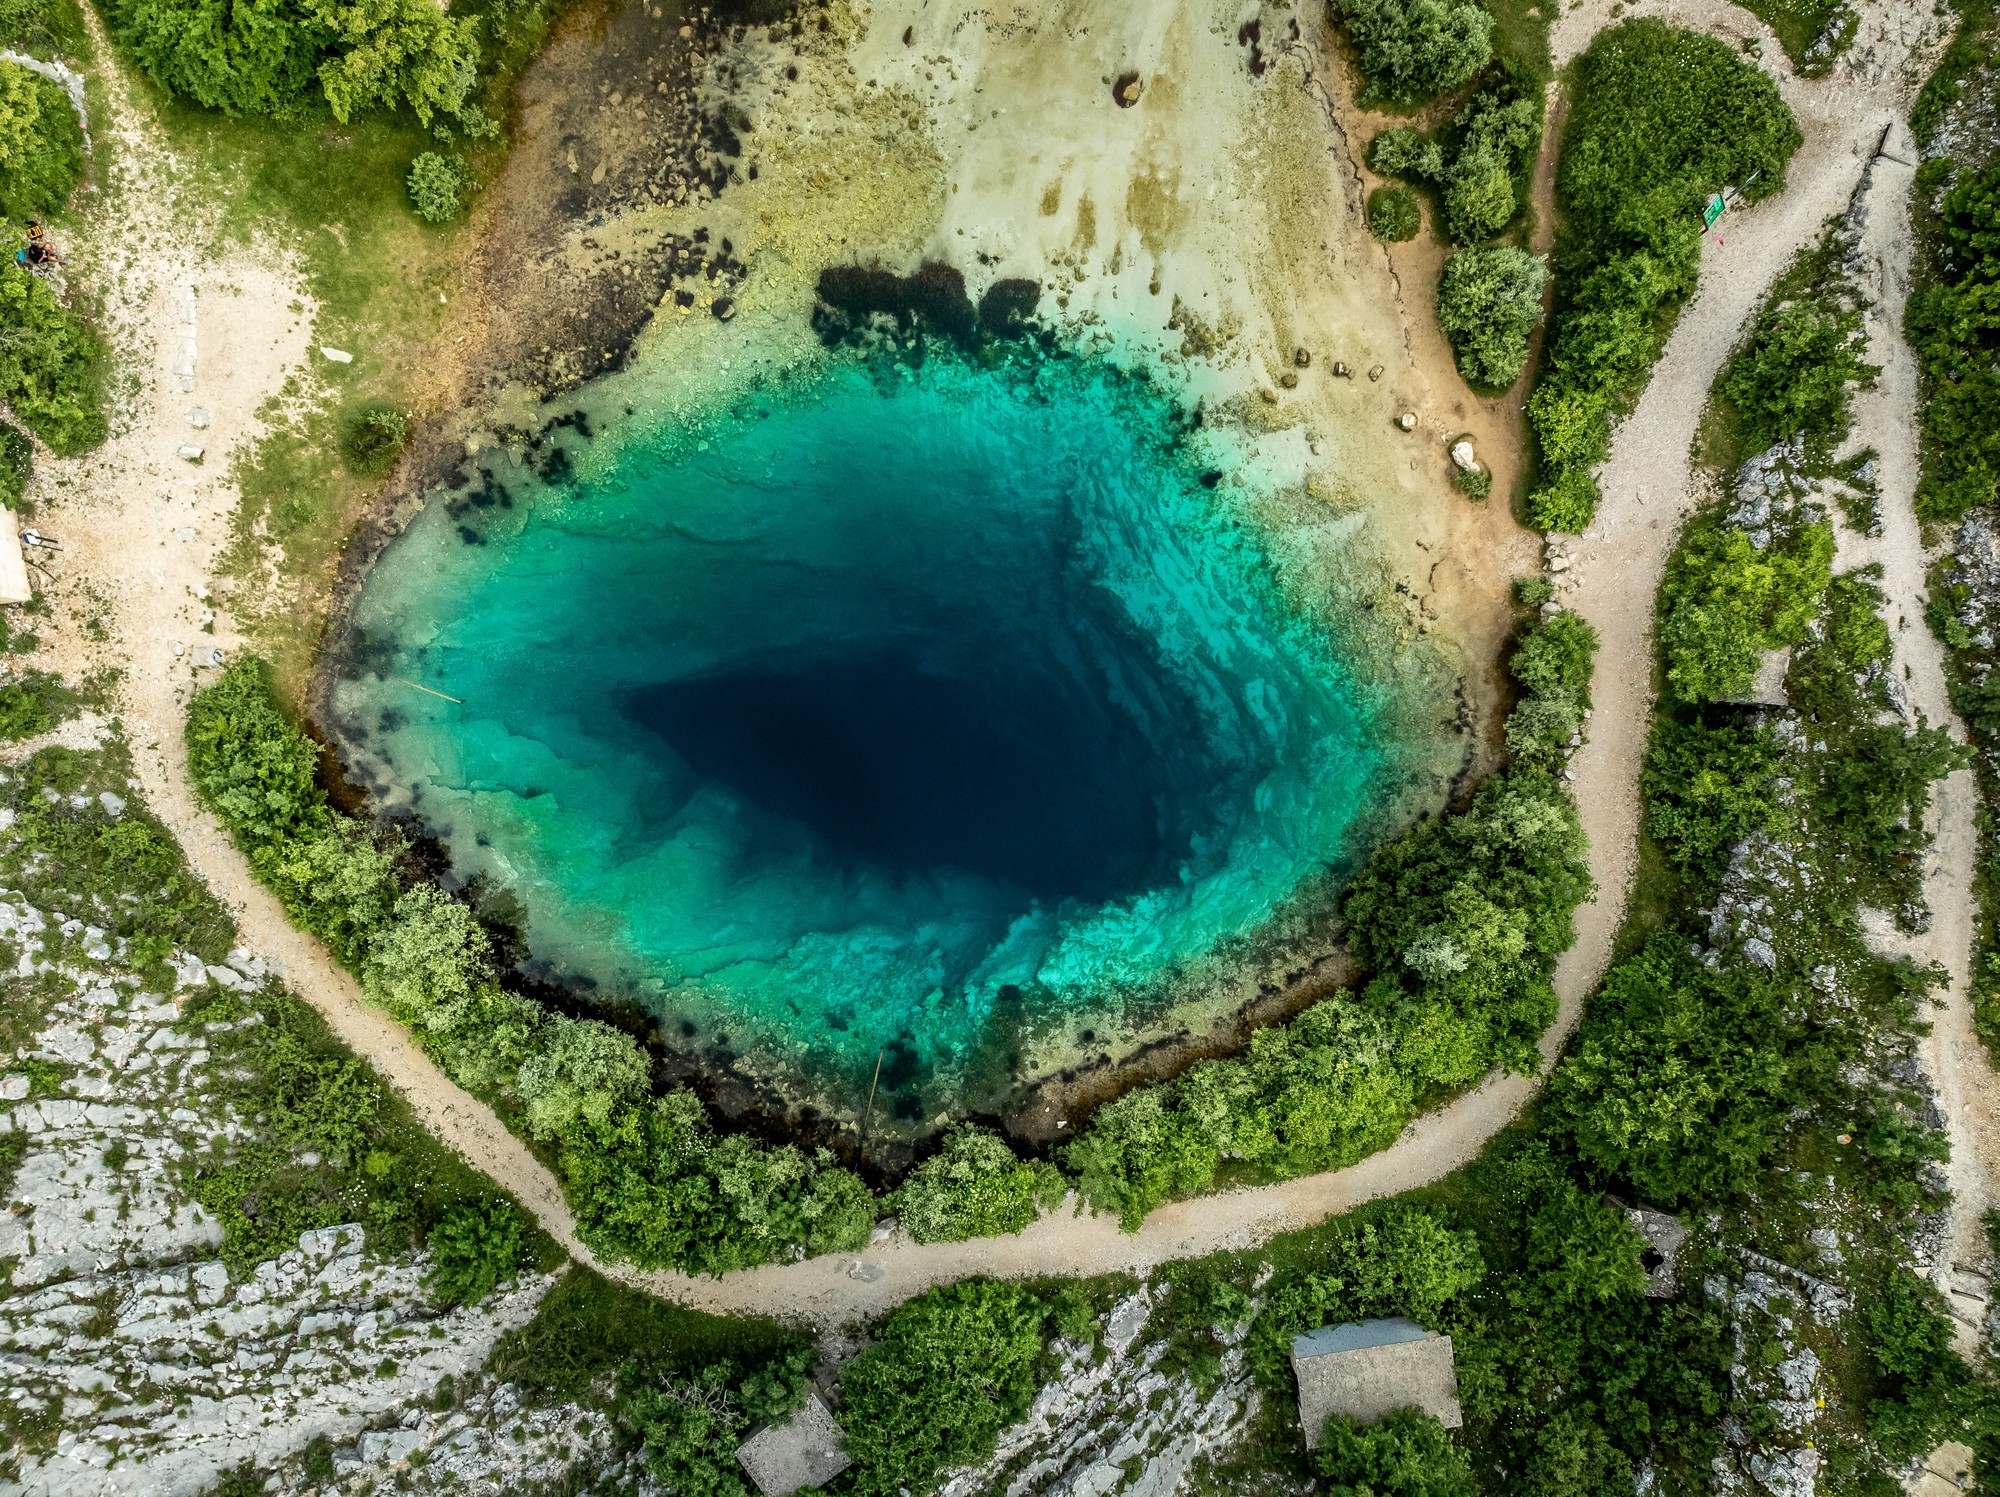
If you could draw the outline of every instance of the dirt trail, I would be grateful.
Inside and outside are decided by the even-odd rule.
[[[588,1262],[554,1178],[484,1105],[448,1082],[390,1020],[364,1006],[357,988],[251,878],[246,863],[188,792],[178,724],[190,683],[185,641],[200,645],[201,594],[235,502],[224,459],[258,430],[253,412],[306,362],[311,312],[290,313],[299,284],[280,256],[255,255],[204,264],[176,209],[173,163],[148,138],[116,76],[108,75],[118,231],[105,256],[108,324],[142,385],[113,443],[73,469],[83,481],[50,506],[71,544],[66,585],[73,606],[109,605],[127,673],[123,714],[145,791],[212,888],[237,910],[244,945],[280,966],[293,988],[407,1095],[425,1125],[507,1189],[580,1259]],[[1649,695],[1651,603],[1689,491],[1689,446],[1709,385],[1772,276],[1847,200],[1901,94],[1894,67],[1904,52],[1875,4],[1862,13],[1866,67],[1821,85],[1785,85],[1808,136],[1784,195],[1726,220],[1726,245],[1708,247],[1700,284],[1634,417],[1619,429],[1604,475],[1605,504],[1561,581],[1604,640],[1592,737],[1575,759],[1575,790],[1589,830],[1600,899],[1579,913],[1577,943],[1556,968],[1562,1013],[1540,1048],[1553,1059],[1606,965],[1629,887]],[[865,1251],[706,1279],[598,1265],[619,1280],[706,1310],[771,1314],[828,1328],[886,1309],[931,1285],[979,1273],[1013,1277],[1129,1270],[1256,1243],[1374,1198],[1418,1187],[1469,1161],[1535,1094],[1540,1078],[1498,1077],[1414,1123],[1392,1147],[1348,1170],[1166,1206],[1130,1235],[1109,1218],[1054,1214],[1018,1236],[920,1247],[897,1234]],[[1558,29],[1558,56],[1566,60],[1610,17],[1607,3],[1566,14]],[[1742,33],[1755,23],[1720,3],[1658,7],[1680,21]],[[192,469],[174,454],[190,435],[184,407],[199,402],[212,411],[204,468]],[[183,395],[174,376],[187,339],[180,288],[196,288],[195,392]]]
[[[1943,647],[1924,622],[1929,561],[1912,503],[1918,479],[1918,373],[1915,358],[1901,332],[1913,261],[1908,212],[1918,154],[1906,125],[1898,120],[1873,164],[1857,210],[1861,216],[1861,247],[1872,300],[1866,319],[1871,359],[1883,367],[1876,387],[1857,397],[1850,449],[1874,448],[1881,495],[1881,534],[1866,538],[1837,523],[1839,564],[1844,568],[1879,563],[1895,651],[1892,668],[1902,678],[1911,708],[1928,722],[1945,724],[1958,742],[1967,737],[1949,702]],[[1973,772],[1965,768],[1950,775],[1937,787],[1933,820],[1935,841],[1925,872],[1925,895],[1933,920],[1926,933],[1894,942],[1899,952],[1919,961],[1941,963],[1951,978],[1919,1054],[1947,1123],[1952,1155],[1946,1169],[1953,1197],[1948,1250],[1934,1270],[1956,1313],[1961,1351],[1977,1352],[1990,1255],[1981,1219],[1996,1200],[1995,1168],[2000,1165],[2000,1083],[1972,1025],[1969,989],[1972,952],[1978,797]]]

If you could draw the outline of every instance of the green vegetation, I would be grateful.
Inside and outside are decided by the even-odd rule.
[[[1439,195],[1441,224],[1453,243],[1468,245],[1483,242],[1507,228],[1526,199],[1529,176],[1541,135],[1544,100],[1534,77],[1512,69],[1503,69],[1434,136],[1404,125],[1381,133],[1369,144],[1369,167],[1379,174],[1422,182]]]
[[[1424,1099],[1463,1087],[1496,1062],[1523,1069],[1536,1063],[1535,1042],[1556,1011],[1548,973],[1571,939],[1570,914],[1590,892],[1576,812],[1545,765],[1561,753],[1553,748],[1482,785],[1466,812],[1417,826],[1379,848],[1349,886],[1342,905],[1349,947],[1369,981],[1361,993],[1324,999],[1286,1026],[1259,1030],[1245,1056],[1201,1062],[1174,1081],[1133,1091],[1100,1109],[1064,1156],[1086,1200],[1133,1230],[1156,1204],[1228,1181],[1284,1178],[1348,1165],[1390,1143]],[[1515,659],[1525,697],[1514,720],[1540,719],[1537,735],[1580,720],[1594,638],[1579,621],[1560,613],[1524,626]]]
[[[497,1197],[463,1202],[448,1209],[429,1232],[428,1244],[434,1261],[428,1284],[441,1301],[451,1304],[472,1304],[483,1300],[500,1283],[513,1277],[523,1259],[524,1217],[511,1201]]]
[[[31,669],[17,673],[0,685],[0,741],[17,741],[49,731],[60,722],[76,714],[78,703],[76,695],[66,687],[58,676],[45,671]]]
[[[1735,350],[1717,385],[1718,415],[1735,438],[1730,456],[1752,455],[1798,438],[1813,466],[1828,466],[1849,430],[1848,409],[1851,389],[1869,386],[1880,369],[1863,361],[1868,341],[1862,329],[1862,297],[1847,268],[1849,241],[1837,224],[1830,226],[1817,246],[1797,258],[1769,293],[1750,337]]]
[[[1980,75],[2000,59],[2000,14],[1992,0],[1958,0],[1949,7],[1957,13],[1958,23],[1951,42],[1920,91],[1909,120],[1918,145],[1928,151],[1952,110],[1959,104],[1962,96],[1975,97],[1973,86]]]
[[[1750,689],[1766,651],[1800,643],[1817,613],[1830,577],[1834,543],[1830,526],[1822,521],[1799,523],[1760,548],[1743,529],[1711,514],[1693,521],[1668,568],[1661,592],[1659,633],[1667,685],[1675,698],[1692,704],[1740,698]]]
[[[114,37],[169,95],[182,95],[227,114],[297,119],[317,97],[341,123],[367,109],[408,107],[425,127],[445,119],[476,135],[492,128],[471,98],[478,67],[477,19],[446,12],[425,0],[378,0],[366,5],[343,5],[334,0],[275,0],[229,26],[217,26],[215,8],[203,0],[112,0],[107,16]]]
[[[873,1329],[873,1341],[842,1370],[840,1419],[854,1466],[850,1490],[859,1497],[887,1497],[899,1491],[928,1494],[945,1471],[990,1455],[999,1432],[1022,1416],[1055,1367],[1049,1344],[1057,1336],[1086,1345],[1096,1338],[1098,1308],[1087,1284],[1065,1283],[1044,1292],[1017,1284],[977,1280],[933,1289],[898,1308]]]
[[[0,46],[14,49],[39,58],[65,57],[74,62],[88,61],[92,51],[79,0],[0,0]]]
[[[1960,170],[1926,226],[1925,279],[1907,302],[1905,330],[1922,369],[1922,473],[1917,496],[1918,514],[1926,520],[1955,520],[1976,507],[1993,503],[2000,474],[2000,368],[1996,368],[1995,351],[2000,349],[2000,163],[1978,171]],[[1919,198],[1927,198],[1954,174],[1950,158],[1928,161],[1919,173]]]
[[[107,431],[102,402],[104,352],[100,342],[80,318],[62,306],[49,284],[16,263],[14,256],[25,240],[17,232],[0,236],[0,323],[12,331],[0,345],[0,398],[8,402],[15,417],[60,456],[74,456],[102,442]]]
[[[34,452],[32,441],[19,428],[0,420],[0,506],[18,510],[22,508],[26,484],[32,475]]]
[[[399,833],[373,830],[332,810],[315,780],[319,750],[275,707],[265,666],[243,659],[194,698],[186,734],[193,781],[298,925],[324,940],[376,1003],[398,1018],[452,1078],[494,1101],[505,1117],[553,1150],[582,1236],[598,1252],[648,1265],[714,1272],[861,1245],[875,1220],[875,1201],[859,1180],[829,1157],[715,1133],[700,1102],[684,1089],[653,1096],[649,1059],[631,1035],[599,1021],[553,1015],[498,984],[491,939],[470,910],[420,879]]]
[[[341,431],[341,449],[354,471],[379,475],[391,466],[407,440],[409,423],[404,413],[382,401],[368,401],[363,403],[344,418]]]
[[[1329,1415],[1314,1462],[1326,1481],[1327,1497],[1473,1497],[1477,1490],[1466,1453],[1454,1443],[1437,1419],[1412,1406],[1391,1411],[1373,1424],[1364,1425],[1340,1415]]]
[[[461,158],[428,151],[416,156],[406,180],[406,185],[412,207],[419,217],[429,224],[443,224],[460,216],[462,196],[470,184],[470,174]]]
[[[1770,25],[1800,76],[1811,78],[1825,77],[1836,59],[1849,47],[1858,29],[1859,15],[1849,0],[1751,0],[1744,6]]]
[[[1406,188],[1385,186],[1373,189],[1368,199],[1367,212],[1371,232],[1383,242],[1404,242],[1414,238],[1422,225],[1422,212],[1415,195]]]
[[[1448,260],[1441,274],[1437,294],[1438,321],[1453,349],[1461,375],[1475,388],[1504,389],[1517,379],[1527,360],[1529,338],[1540,320],[1547,273],[1545,262],[1511,246],[1464,249]]]
[[[946,1131],[941,1149],[915,1167],[892,1198],[898,1219],[919,1243],[1019,1232],[1034,1221],[1040,1207],[1057,1205],[1068,1189],[1068,1180],[1051,1164],[1021,1162],[1002,1138],[972,1125],[955,1125]]]
[[[742,1497],[750,1490],[735,1459],[735,1447],[758,1424],[787,1417],[804,1401],[813,1354],[809,1341],[766,1320],[707,1316],[611,1283],[586,1269],[572,1267],[541,1303],[533,1322],[501,1339],[490,1368],[536,1402],[577,1401],[607,1409],[630,1449],[637,1450],[651,1477],[671,1490],[709,1497]]]
[[[0,59],[0,216],[26,218],[58,212],[66,205],[83,173],[83,133],[68,96],[60,85],[16,63]]]
[[[1347,27],[1365,83],[1363,102],[1408,108],[1448,92],[1470,79],[1492,56],[1494,17],[1478,0],[1338,0],[1334,8]]]
[[[1636,395],[1698,273],[1701,205],[1709,195],[1735,182],[1751,200],[1777,190],[1802,136],[1774,86],[1755,66],[1722,42],[1646,19],[1602,31],[1578,61],[1574,101],[1564,132],[1557,191],[1565,222],[1554,259],[1557,296],[1547,359],[1528,412],[1542,464],[1540,485],[1528,502],[1532,519],[1544,529],[1580,531],[1594,513],[1596,489],[1590,470],[1606,451],[1612,416]]]

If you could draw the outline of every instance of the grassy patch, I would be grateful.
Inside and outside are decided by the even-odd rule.
[[[1743,0],[1744,6],[1770,25],[1796,70],[1804,77],[1822,78],[1851,43],[1858,28],[1858,15],[1849,0]]]

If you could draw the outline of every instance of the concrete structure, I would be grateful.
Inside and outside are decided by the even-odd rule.
[[[1366,1425],[1396,1409],[1415,1405],[1450,1429],[1462,1425],[1451,1338],[1425,1330],[1407,1319],[1391,1318],[1327,1327],[1293,1339],[1291,1359],[1298,1386],[1301,1423],[1308,1449],[1317,1447],[1327,1416],[1337,1413]]]
[[[739,1447],[736,1458],[765,1497],[787,1497],[799,1489],[821,1487],[849,1466],[842,1433],[818,1394],[809,1392],[805,1406],[786,1423],[764,1427]]]

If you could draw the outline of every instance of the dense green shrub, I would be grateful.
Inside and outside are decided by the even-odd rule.
[[[1805,297],[1772,308],[1724,371],[1719,388],[1735,412],[1745,450],[1757,453],[1798,436],[1810,437],[1817,449],[1830,453],[1846,434],[1850,389],[1871,381],[1880,368],[1864,362],[1867,342],[1859,309],[1827,306]]]
[[[386,471],[403,448],[408,435],[409,423],[405,413],[384,402],[370,400],[344,416],[341,423],[340,442],[342,452],[350,466],[360,473],[371,475]]]
[[[1288,1376],[1291,1338],[1323,1325],[1386,1316],[1404,1316],[1430,1329],[1439,1325],[1448,1306],[1483,1280],[1487,1269],[1475,1234],[1453,1226],[1434,1212],[1397,1203],[1374,1215],[1333,1222],[1318,1236],[1316,1266],[1305,1266],[1273,1280],[1247,1346],[1251,1361],[1266,1380]]]
[[[1351,883],[1342,902],[1349,944],[1360,967],[1380,977],[1368,994],[1375,1004],[1439,1003],[1477,1036],[1476,1051],[1513,1069],[1537,1065],[1535,1041],[1554,1015],[1557,1003],[1549,980],[1555,959],[1572,941],[1571,915],[1592,887],[1583,861],[1584,839],[1574,808],[1552,777],[1536,769],[1518,768],[1484,782],[1467,812],[1420,825],[1381,847]]]
[[[1463,249],[1446,262],[1436,291],[1439,325],[1451,344],[1461,374],[1474,388],[1502,389],[1512,384],[1526,364],[1529,338],[1541,318],[1543,290],[1548,277],[1545,262],[1515,247]]]
[[[713,1272],[861,1245],[874,1225],[876,1204],[864,1185],[829,1156],[714,1134],[701,1103],[686,1090],[651,1096],[651,1063],[632,1037],[599,1021],[547,1015],[532,1001],[497,986],[490,940],[469,909],[425,882],[405,883],[401,839],[333,813],[316,781],[316,746],[277,709],[265,667],[246,657],[191,702],[186,732],[195,786],[248,852],[253,867],[302,927],[325,940],[374,1001],[396,1016],[455,1079],[487,1095],[519,1100],[521,1121],[532,1135],[553,1144],[580,1233],[595,1251],[647,1265]]]
[[[162,88],[228,114],[297,117],[317,94],[343,124],[358,111],[408,107],[426,127],[440,116],[476,127],[481,123],[469,102],[478,63],[476,19],[447,12],[429,0],[371,0],[358,4],[332,0],[234,0],[224,19],[213,0],[113,0],[109,17],[114,35]]]
[[[1338,1414],[1328,1416],[1314,1460],[1329,1497],[1474,1497],[1478,1491],[1468,1459],[1435,1417],[1414,1406],[1395,1409],[1369,1425]]]
[[[1552,768],[1565,756],[1570,737],[1579,730],[1590,703],[1589,687],[1598,641],[1595,631],[1580,616],[1565,610],[1525,626],[1508,666],[1513,677],[1529,694],[1510,715],[1505,726],[1508,744],[1520,761]]]
[[[414,159],[406,180],[406,187],[414,212],[427,223],[442,224],[455,219],[461,211],[461,198],[470,181],[470,174],[461,158],[427,150]]]
[[[506,1199],[494,1198],[464,1202],[450,1208],[429,1232],[427,1242],[433,1262],[427,1282],[433,1293],[445,1304],[464,1305],[479,1303],[516,1272],[523,1258],[523,1219],[518,1209]]]
[[[1531,515],[1545,529],[1581,530],[1594,510],[1596,488],[1589,470],[1604,456],[1613,412],[1642,382],[1664,339],[1670,316],[1696,284],[1701,203],[1730,183],[1749,183],[1744,196],[1754,199],[1781,187],[1784,167],[1803,137],[1771,81],[1733,47],[1647,18],[1602,31],[1579,60],[1575,94],[1562,145],[1557,198],[1566,218],[1556,257],[1557,302],[1545,370],[1528,408],[1542,462],[1542,485],[1530,499]]]
[[[1830,579],[1834,545],[1831,529],[1823,523],[1803,524],[1759,550],[1746,533],[1711,514],[1692,523],[1668,567],[1661,591],[1659,638],[1666,682],[1674,698],[1696,704],[1740,697],[1750,688],[1766,651],[1800,643],[1819,609]]]
[[[1917,495],[1918,515],[1928,520],[1951,520],[1995,499],[2000,467],[2000,290],[2000,163],[1978,171],[1964,171],[1939,204],[1925,281],[1909,298],[1904,327],[1922,370],[1922,472]],[[1935,162],[1926,164],[1925,174],[1935,179]]]
[[[79,0],[0,0],[0,47],[12,48],[37,57],[65,56],[76,62],[87,61],[91,52],[88,29],[84,20]]]
[[[0,59],[0,217],[31,218],[63,209],[81,177],[83,169],[83,133],[68,95],[59,84],[16,63]]]
[[[1421,210],[1415,195],[1406,188],[1385,186],[1372,189],[1367,204],[1368,221],[1372,233],[1383,242],[1403,242],[1414,238],[1421,226],[1422,219]]]
[[[854,1467],[852,1490],[861,1497],[886,1497],[905,1489],[919,1497],[934,1487],[941,1472],[988,1455],[999,1432],[1025,1414],[1046,1375],[1042,1366],[1051,1306],[1018,1285],[979,1280],[934,1289],[894,1311],[877,1330],[874,1341],[841,1371],[843,1406],[839,1414]]]
[[[16,741],[46,732],[55,727],[59,721],[75,715],[77,708],[76,695],[65,687],[59,676],[49,672],[33,669],[17,673],[0,685],[0,741]]]
[[[1664,935],[1609,973],[1596,1003],[1599,1019],[1577,1040],[1551,1088],[1551,1101],[1584,1157],[1662,1204],[1726,1198],[1745,1189],[1778,1147],[1791,1109],[1826,1091],[1839,1057],[1834,1048],[1805,1033],[1787,1012],[1787,986],[1777,979],[1739,967],[1711,968],[1691,958],[1680,939]]]
[[[15,262],[15,254],[24,241],[18,234],[0,235],[0,326],[9,330],[0,343],[0,397],[10,404],[13,415],[60,456],[74,456],[102,442],[107,432],[102,406],[103,348],[82,320],[63,307],[48,283]]]
[[[1436,137],[1406,125],[1382,132],[1369,143],[1368,163],[1377,174],[1427,182],[1440,193],[1443,230],[1455,244],[1475,244],[1494,236],[1512,220],[1517,209],[1517,182],[1531,161],[1540,136],[1543,98],[1535,81],[1509,73],[1471,99]]]
[[[914,1168],[893,1197],[893,1206],[904,1227],[921,1243],[1019,1232],[1035,1220],[1040,1206],[1057,1204],[1067,1189],[1067,1180],[1054,1166],[1021,1162],[1004,1140],[989,1131],[969,1125],[955,1125],[946,1132],[941,1149]]]
[[[1721,878],[1731,845],[1755,832],[1775,833],[1783,824],[1775,790],[1779,752],[1767,728],[1733,721],[1713,725],[1664,717],[1655,725],[1641,780],[1646,829],[1676,868],[1707,886]]]
[[[1867,1409],[1869,1432],[1891,1461],[1907,1462],[1924,1456],[1957,1432],[1967,1407],[1971,1372],[1953,1349],[1953,1326],[1937,1286],[1905,1268],[1888,1275],[1867,1308],[1868,1350],[1876,1377],[1876,1392]]]
[[[1539,140],[1542,114],[1540,94],[1521,95],[1495,89],[1476,96],[1454,122],[1455,147],[1441,177],[1445,226],[1453,243],[1474,245],[1500,232],[1514,216],[1517,206],[1514,180]]]
[[[1494,17],[1476,0],[1337,0],[1336,8],[1353,41],[1369,98],[1403,106],[1419,103],[1457,87],[1473,76],[1491,56]]]
[[[34,449],[31,440],[19,428],[0,420],[0,508],[21,509],[27,482],[33,474]]]

